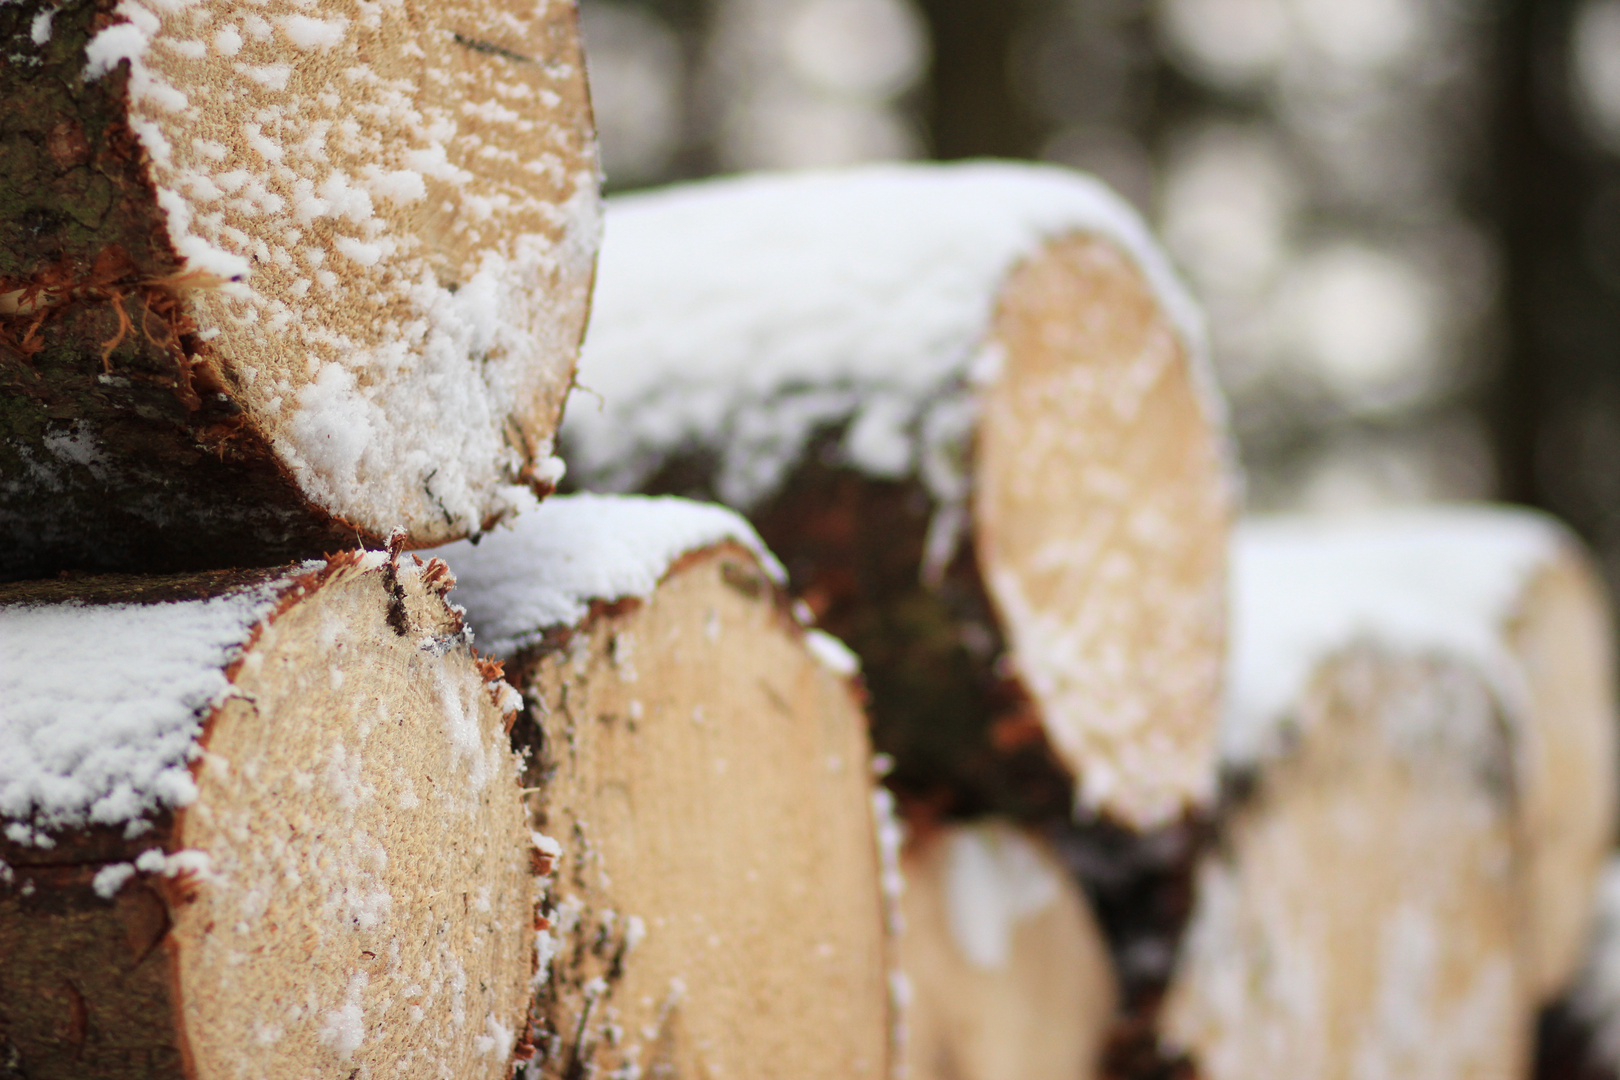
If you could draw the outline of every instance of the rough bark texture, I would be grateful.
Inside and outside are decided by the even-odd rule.
[[[530,703],[513,736],[531,751],[528,774],[534,825],[562,848],[546,902],[555,946],[534,1002],[530,1037],[538,1051],[530,1075],[571,1078],[599,1075],[879,1078],[890,1076],[891,1005],[886,967],[886,934],[872,815],[870,753],[856,696],[847,679],[815,660],[753,556],[730,544],[690,556],[675,566],[649,600],[607,605],[507,664]]]
[[[435,506],[432,474],[381,511],[346,506],[333,492],[351,485],[330,482],[289,425],[301,388],[313,380],[329,347],[309,343],[323,334],[352,356],[387,327],[421,317],[403,300],[348,278],[381,264],[343,262],[344,227],[277,218],[265,208],[297,206],[296,146],[255,108],[250,93],[222,85],[235,71],[224,57],[208,72],[192,72],[168,39],[151,46],[145,60],[208,106],[195,143],[240,143],[243,125],[269,137],[259,209],[191,187],[183,199],[199,222],[211,217],[252,268],[253,306],[176,252],[173,202],[189,173],[165,191],[157,175],[193,152],[188,120],[169,130],[176,162],[155,163],[129,61],[86,81],[86,45],[97,31],[125,22],[112,0],[61,5],[25,3],[0,7],[0,99],[7,104],[0,118],[0,581],[42,576],[66,569],[163,571],[277,563],[340,549],[361,540],[379,547],[395,525],[407,526],[410,547],[441,542],[488,524],[500,511]],[[556,76],[562,95],[552,107],[580,146],[558,145],[554,172],[588,169],[589,115],[572,13],[559,10],[531,46],[551,62],[528,104],[537,128],[549,119],[539,84]],[[531,470],[548,453],[568,375],[534,361],[518,381],[535,382],[533,395],[503,419],[503,482],[549,489]],[[398,214],[378,195],[375,218],[399,233],[401,251],[429,242],[448,296],[496,241],[469,228],[468,211]],[[589,259],[580,267],[558,265],[533,300],[551,322],[533,335],[555,354],[546,364],[570,368],[586,311]],[[423,37],[453,69],[456,51],[520,71],[540,71],[531,58],[436,26]],[[397,167],[385,143],[370,151],[333,141],[339,179]],[[275,39],[300,91],[306,68],[323,80],[318,53]],[[311,276],[329,253],[340,277],[312,292],[290,268],[307,254]],[[480,129],[492,148],[531,150],[522,140]],[[329,4],[322,12],[357,28],[362,13]],[[542,182],[529,177],[535,192],[562,202],[557,176]],[[291,91],[265,106],[272,112],[307,104]],[[396,80],[399,56],[372,55],[371,61]],[[391,376],[361,365],[359,386]],[[198,23],[196,44],[214,40],[215,26]],[[469,373],[489,359],[489,348],[465,361]],[[409,49],[411,42],[384,41],[376,51]],[[410,472],[404,453],[388,467]],[[434,111],[431,92],[417,106]]]
[[[197,797],[177,812],[157,814],[141,826],[56,831],[49,847],[0,840],[0,1073],[40,1080],[86,1077],[290,1079],[315,1075],[506,1077],[534,967],[533,929],[538,891],[513,757],[491,667],[475,659],[442,595],[449,577],[436,570],[347,555],[285,582],[270,618],[244,630],[243,651],[228,671],[233,692],[206,717],[193,770]],[[242,583],[243,574],[41,583],[0,591],[0,603],[129,603],[197,600]]]

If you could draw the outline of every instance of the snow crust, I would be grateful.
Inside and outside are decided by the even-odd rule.
[[[1543,514],[1514,508],[1458,505],[1335,518],[1258,518],[1239,523],[1232,540],[1231,581],[1232,596],[1226,708],[1220,733],[1222,761],[1243,768],[1280,751],[1280,735],[1317,665],[1331,653],[1360,640],[1413,651],[1444,653],[1471,663],[1491,685],[1509,716],[1521,715],[1526,690],[1502,638],[1506,623],[1533,574],[1572,541],[1563,526]]]
[[[1096,179],[1055,167],[1004,163],[880,165],[821,172],[750,176],[681,186],[609,200],[589,331],[564,432],[571,465],[590,487],[632,489],[664,455],[688,445],[718,448],[720,495],[727,504],[748,508],[778,486],[817,426],[850,419],[841,454],[855,467],[884,478],[920,474],[941,502],[959,502],[962,487],[953,453],[972,429],[971,382],[993,374],[998,363],[986,340],[1000,286],[1012,267],[1053,238],[1074,233],[1099,234],[1115,242],[1137,262],[1183,338],[1213,417],[1222,411],[1210,378],[1201,315],[1132,209]]]
[[[985,970],[1002,970],[1009,960],[1013,933],[1020,921],[1049,907],[1061,894],[1061,881],[1032,842],[1019,831],[998,821],[959,828],[947,837],[946,903],[948,922],[954,943],[970,964]]]
[[[725,508],[671,497],[580,495],[552,497],[505,526],[485,534],[476,545],[464,540],[435,550],[458,576],[453,599],[462,606],[482,648],[505,656],[539,641],[548,628],[574,625],[587,614],[591,601],[649,597],[675,561],[686,554],[730,540],[753,551],[774,580],[785,584],[785,573],[744,518]]]
[[[158,809],[186,806],[197,794],[188,768],[205,715],[231,691],[224,670],[275,603],[281,582],[272,582],[206,600],[147,604],[83,605],[78,603],[0,606],[0,745],[0,813],[12,841],[51,845],[47,833],[61,828],[135,823]]]

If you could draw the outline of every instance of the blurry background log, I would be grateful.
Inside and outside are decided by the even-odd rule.
[[[779,592],[780,570],[746,522],[724,509],[676,499],[555,497],[505,530],[443,552],[461,578],[456,593],[480,639],[504,657],[529,706],[513,735],[530,754],[527,773],[534,827],[555,841],[555,874],[546,899],[551,927],[532,1016],[538,1076],[629,1075],[879,1078],[890,1076],[894,1025],[869,746],[852,678],[855,661],[836,640],[796,624]]]
[[[226,1078],[251,1074],[279,1080],[316,1075],[507,1077],[536,961],[533,921],[539,895],[514,758],[505,735],[517,695],[471,654],[458,619],[440,597],[450,581],[442,564],[400,565],[377,552],[282,570],[44,583],[0,589],[0,819],[0,1060],[8,1076]]]
[[[1214,788],[1213,737],[1222,630],[1223,542],[1230,502],[1220,407],[1208,388],[1197,315],[1133,213],[1094,180],[1047,167],[978,166],[874,168],[804,176],[744,178],[625,198],[611,208],[581,387],[564,434],[574,479],[583,487],[713,496],[748,513],[819,621],[862,656],[878,747],[896,758],[891,787],[934,811],[1066,818],[1075,803],[1136,830],[1161,826],[1206,803]]]
[[[1613,1080],[1620,1075],[1620,857],[1611,858],[1594,894],[1595,924],[1584,950],[1580,974],[1569,994],[1543,1017],[1535,1080]]]
[[[1042,841],[1005,823],[993,820],[969,825],[949,825],[916,840],[902,859],[904,928],[901,938],[902,967],[910,987],[905,1054],[910,1080],[1086,1080],[1098,1076],[1103,1042],[1118,1003],[1114,975],[1100,930],[1075,882]]]
[[[573,4],[494,1],[321,6],[275,0],[240,10],[215,6],[7,4],[0,12],[0,37],[9,56],[0,80],[0,402],[0,579],[45,575],[61,568],[163,570],[271,564],[407,529],[410,547],[443,542],[484,528],[557,478],[551,442],[582,332],[598,226],[594,147]]]
[[[1231,706],[1222,734],[1224,763],[1239,782],[1220,846],[1200,872],[1197,907],[1168,1007],[1166,1029],[1215,1080],[1258,1075],[1348,1076],[1362,1067],[1420,1076],[1524,1075],[1537,1009],[1562,991],[1575,973],[1591,919],[1591,897],[1614,831],[1616,742],[1611,631],[1602,591],[1577,545],[1552,521],[1522,511],[1459,509],[1403,512],[1351,522],[1261,521],[1241,527],[1234,549],[1234,619]]]

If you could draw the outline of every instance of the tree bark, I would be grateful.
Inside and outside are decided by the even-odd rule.
[[[5,679],[14,757],[5,779],[8,808],[32,769],[56,785],[36,787],[29,812],[8,816],[0,851],[0,1056],[10,1074],[38,1080],[85,1076],[198,1078],[433,1075],[499,1080],[509,1074],[534,970],[538,881],[507,729],[516,695],[468,647],[459,619],[441,598],[450,581],[442,566],[357,554],[283,571],[38,583],[0,591],[0,630],[42,636],[30,663],[46,653],[115,646],[79,684],[50,691],[53,675],[84,669],[43,663],[37,676],[15,670]],[[125,817],[84,811],[99,784],[137,794]],[[125,736],[140,717],[179,710],[168,735]],[[48,751],[90,725],[79,760],[64,765]],[[199,677],[219,691],[200,704],[174,695]],[[201,653],[168,647],[208,630],[216,635]],[[109,753],[127,769],[97,780],[93,767]],[[140,674],[97,698],[97,682],[133,670]],[[145,764],[155,755],[165,770],[155,789]]]

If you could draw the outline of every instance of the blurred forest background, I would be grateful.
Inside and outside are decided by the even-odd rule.
[[[1620,0],[580,0],[609,191],[745,169],[829,165],[871,160],[995,156],[1056,161],[1096,172],[1135,203],[1155,226],[1209,312],[1215,354],[1249,476],[1250,509],[1331,509],[1441,499],[1495,497],[1546,507],[1574,524],[1599,551],[1613,583],[1620,583]]]

